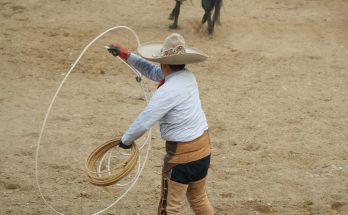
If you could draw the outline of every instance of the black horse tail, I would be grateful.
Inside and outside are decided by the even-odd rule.
[[[213,16],[213,20],[214,24],[216,21],[219,25],[220,23],[220,12],[222,5],[222,1],[224,0],[215,0],[215,4],[214,7],[215,7]]]

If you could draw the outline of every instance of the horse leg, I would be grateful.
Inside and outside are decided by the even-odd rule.
[[[202,20],[202,24],[204,24],[207,20],[208,24],[208,34],[211,35],[212,35],[214,27],[214,22],[212,21],[211,14],[212,8],[213,10],[214,1],[210,0],[202,0],[202,6],[205,11],[205,15],[204,13]]]
[[[177,2],[176,4],[169,15],[168,19],[170,20],[174,20],[175,14],[175,12],[177,8]],[[178,1],[176,0],[175,0],[176,2]]]
[[[177,7],[174,7],[172,11],[169,15],[168,19],[170,20],[174,20],[174,16],[175,8]]]
[[[222,0],[215,0],[215,4],[214,7],[215,7],[213,16],[213,20],[214,24],[216,21],[219,25],[221,24],[220,19],[220,12],[222,4]]]
[[[204,24],[207,20],[208,28],[208,34],[211,35],[212,35],[214,27],[214,23],[211,17],[211,12],[206,12],[203,16],[202,20],[202,24]]]
[[[208,35],[212,35],[214,30],[214,24],[215,24],[212,19],[211,16],[209,16],[207,21],[208,25]]]
[[[207,21],[210,14],[208,13],[204,13],[204,15],[203,15],[201,23],[203,24]]]
[[[173,17],[174,21],[170,26],[169,24],[169,28],[172,29],[176,29],[178,25],[178,20],[180,12],[181,0],[176,0],[176,4],[170,15],[170,17]]]
[[[209,6],[209,0],[202,0],[201,2],[202,8],[203,8],[205,12],[202,18],[202,19],[201,23],[203,24],[207,21],[209,16],[210,16],[209,12],[211,11],[208,10]]]

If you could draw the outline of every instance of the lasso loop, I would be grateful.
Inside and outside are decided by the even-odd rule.
[[[105,31],[92,40],[83,50],[66,74],[55,93],[51,101],[45,116],[41,129],[37,144],[35,160],[35,170],[36,184],[41,197],[46,205],[53,211],[57,214],[64,215],[64,214],[58,211],[51,205],[48,202],[42,193],[39,181],[38,172],[38,157],[40,149],[41,141],[46,125],[48,117],[50,113],[54,103],[63,85],[68,77],[89,47],[96,41],[101,37],[107,33],[113,30],[122,28],[130,31],[134,36],[137,42],[138,47],[140,45],[140,41],[137,35],[134,30],[126,26],[117,26],[110,28]],[[147,133],[146,139],[142,145],[139,149],[142,149],[147,144],[147,148],[142,166],[139,158],[137,171],[133,179],[129,183],[125,184],[117,184],[120,186],[124,186],[130,183],[129,187],[126,190],[123,194],[106,208],[95,213],[93,215],[101,214],[109,209],[119,202],[123,198],[127,195],[127,194],[133,187],[136,183],[141,173],[145,166],[148,156],[151,143],[151,134],[152,130],[150,129]],[[137,82],[139,83],[143,91],[147,103],[149,98],[149,97],[145,86],[141,78],[141,73],[133,67],[118,57],[118,59],[124,63],[135,73]]]

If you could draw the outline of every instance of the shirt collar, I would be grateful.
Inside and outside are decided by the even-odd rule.
[[[186,69],[181,70],[177,71],[176,71],[170,74],[165,77],[165,81],[167,81],[171,78],[181,73],[186,71]]]

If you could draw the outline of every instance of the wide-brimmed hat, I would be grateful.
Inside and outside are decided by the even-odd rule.
[[[184,39],[181,35],[177,33],[173,33],[166,38],[163,42],[153,42],[145,43],[141,44],[138,48],[138,53],[144,58],[151,61],[156,62],[163,64],[177,65],[182,64],[188,64],[201,62],[207,59],[208,55],[197,49],[187,47]]]

